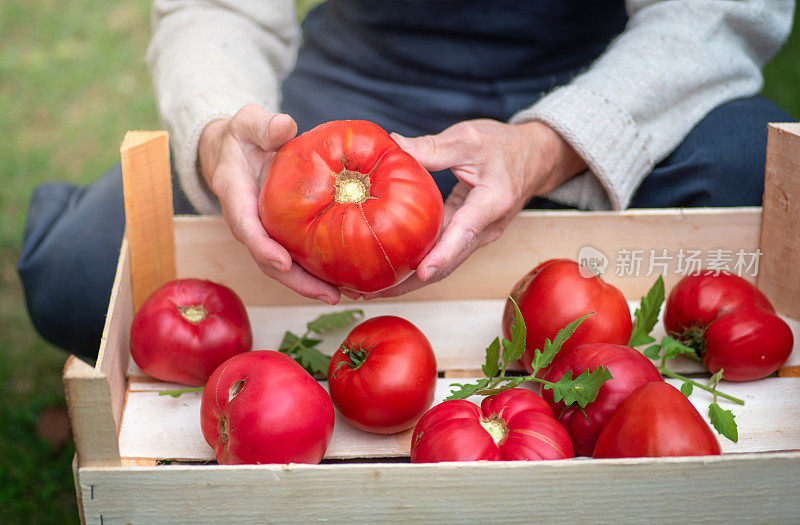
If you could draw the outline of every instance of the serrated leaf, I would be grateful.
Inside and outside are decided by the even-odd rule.
[[[717,431],[719,433],[735,443],[738,442],[738,429],[735,421],[735,417],[731,411],[722,409],[717,403],[712,403],[709,407],[709,417],[712,425]]]
[[[312,375],[326,375],[330,362],[330,357],[322,353],[315,348],[311,347],[299,346],[294,355],[295,360]]]
[[[477,392],[488,387],[490,380],[488,379],[481,379],[474,383],[470,383],[464,384],[454,383],[450,385],[451,389],[451,395],[444,399],[446,400],[465,399],[473,395]]]
[[[306,324],[309,331],[317,334],[321,334],[330,331],[344,327],[364,316],[363,310],[359,309],[351,309],[343,311],[320,315],[319,317]]]
[[[641,300],[639,307],[635,310],[633,328],[628,345],[633,347],[651,343],[655,341],[650,335],[658,320],[658,316],[665,298],[665,289],[663,279],[660,274],[646,295]]]
[[[683,344],[670,336],[664,336],[661,341],[661,346],[663,351],[662,355],[664,359],[669,360],[674,358],[682,354],[696,355],[695,350]]]
[[[295,346],[297,346],[300,340],[298,336],[293,333],[289,331],[286,331],[282,340],[277,350],[283,353],[291,354]]]
[[[492,378],[496,376],[500,369],[499,357],[500,355],[500,342],[499,338],[495,338],[486,350],[486,361],[482,368],[484,373],[488,378]]]
[[[541,369],[549,365],[560,350],[562,345],[572,336],[580,324],[595,312],[580,317],[566,326],[559,330],[552,342],[546,338],[543,350],[535,350],[531,366],[532,366],[534,375]]]
[[[552,390],[556,402],[563,401],[566,407],[576,402],[582,409],[591,402],[595,400],[602,385],[613,377],[608,369],[599,365],[591,372],[587,370],[582,373],[576,378],[572,380],[572,371],[566,372],[557,383],[547,382],[543,388]]]
[[[503,353],[503,371],[507,366],[521,357],[525,349],[526,337],[526,328],[524,319],[518,306],[514,299],[508,296],[514,307],[515,311],[511,326],[511,332],[512,336],[510,341],[504,338],[502,341]]]
[[[685,382],[681,385],[680,390],[687,398],[692,394],[693,390],[693,386],[690,382]]]
[[[649,359],[655,360],[659,358],[661,349],[661,346],[657,344],[650,346],[644,350],[643,355]]]

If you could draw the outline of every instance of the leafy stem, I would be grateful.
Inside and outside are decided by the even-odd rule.
[[[160,396],[169,395],[176,398],[185,393],[198,392],[203,391],[205,387],[194,387],[190,388],[180,389],[164,391],[160,391],[158,395]]]
[[[364,315],[362,309],[349,309],[343,311],[321,315],[308,323],[306,332],[300,337],[289,331],[285,332],[283,339],[278,349],[282,353],[289,355],[312,375],[326,375],[331,357],[320,352],[317,346],[323,341],[310,336],[315,335],[320,335],[346,326]]]
[[[657,366],[657,369],[664,375],[683,381],[701,389],[711,393],[714,397],[714,402],[716,402],[717,396],[727,399],[737,404],[741,405],[745,404],[744,400],[724,393],[716,389],[716,384],[712,386],[705,385],[684,376],[671,371],[662,366]]]

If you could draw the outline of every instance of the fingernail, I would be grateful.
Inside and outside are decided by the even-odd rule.
[[[332,299],[328,296],[324,294],[317,296],[317,300],[318,299],[331,305],[335,304],[334,303]]]
[[[278,260],[274,259],[269,259],[269,264],[278,270],[282,272],[285,272],[286,270],[282,262]]]
[[[432,277],[438,272],[438,268],[434,266],[430,266],[424,270],[423,275],[422,281],[426,281]]]

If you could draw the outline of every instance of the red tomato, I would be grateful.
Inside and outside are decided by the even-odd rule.
[[[412,427],[433,402],[437,378],[437,364],[432,348],[424,334],[409,321],[395,316],[383,316],[367,320],[354,328],[331,360],[328,372],[329,389],[334,403],[346,420],[356,427],[369,432],[388,434],[399,432]]]
[[[793,348],[793,335],[789,326],[775,314],[774,309],[766,297],[752,284],[733,274],[722,272],[716,275],[710,272],[704,272],[684,277],[672,290],[666,304],[664,322],[666,329],[698,352],[708,370],[713,374],[723,368],[723,378],[732,381],[747,381],[763,378],[775,372],[786,362]]]
[[[593,370],[598,366],[608,367],[613,377],[602,385],[595,400],[587,405],[584,410],[586,415],[575,404],[565,408],[563,402],[555,403],[552,390],[542,390],[542,396],[550,405],[552,409],[571,437],[576,455],[591,455],[596,443],[597,438],[605,424],[630,393],[643,384],[663,381],[662,376],[650,360],[637,351],[627,346],[599,343],[590,343],[560,351],[550,365],[540,374],[543,379],[556,383],[566,372],[571,371],[575,378],[586,370]]]
[[[561,348],[569,349],[584,343],[600,342],[626,345],[630,337],[632,328],[630,309],[624,297],[618,289],[606,283],[597,275],[585,276],[577,262],[565,259],[553,259],[541,263],[518,282],[509,295],[517,302],[527,328],[526,348],[520,362],[528,372],[532,372],[531,363],[534,350],[543,348],[545,339],[553,340],[559,330],[569,323],[584,315],[594,312],[592,316],[583,321],[571,338],[566,341]],[[510,327],[515,312],[511,301],[507,301],[503,319],[504,337],[511,339]]]
[[[298,364],[285,354],[273,351],[254,351],[232,357],[216,369],[205,386],[201,404],[201,429],[206,440],[216,453],[217,461],[222,464],[299,463],[320,463],[332,436],[334,421],[334,410],[330,397],[321,385]]]
[[[537,460],[570,458],[574,456],[570,439],[564,428],[554,419],[552,411],[542,398],[530,390],[516,388],[485,398],[480,407],[465,400],[445,401],[429,410],[416,425],[412,438],[411,461],[416,463],[449,461],[502,460]]]
[[[598,439],[594,454],[594,458],[650,457],[675,456],[720,455],[721,449],[718,440],[697,410],[679,390],[664,382],[653,382],[640,386],[625,399],[603,429]]]
[[[318,126],[286,143],[274,157],[259,197],[259,213],[263,226],[272,238],[285,247],[295,261],[313,275],[334,285],[362,292],[374,292],[390,287],[409,276],[437,241],[443,222],[443,201],[433,178],[416,160],[403,150],[378,125],[365,121],[333,121]]]
[[[250,350],[252,346],[252,333],[246,310],[238,296],[229,288],[211,281],[195,279],[183,279],[169,282],[154,292],[142,305],[134,317],[131,328],[130,345],[131,356],[142,371],[157,379],[190,385],[201,386],[218,366],[232,356]]]

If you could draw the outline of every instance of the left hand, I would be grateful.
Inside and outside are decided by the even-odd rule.
[[[442,279],[451,273],[475,250],[498,239],[510,221],[532,197],[550,192],[587,167],[586,164],[564,140],[546,124],[536,121],[520,124],[509,124],[487,119],[459,122],[438,134],[411,138],[391,134],[395,141],[431,172],[450,169],[459,180],[445,202],[444,230],[438,242],[418,266],[415,275],[393,287],[381,292],[363,295],[365,299],[399,296]]]

